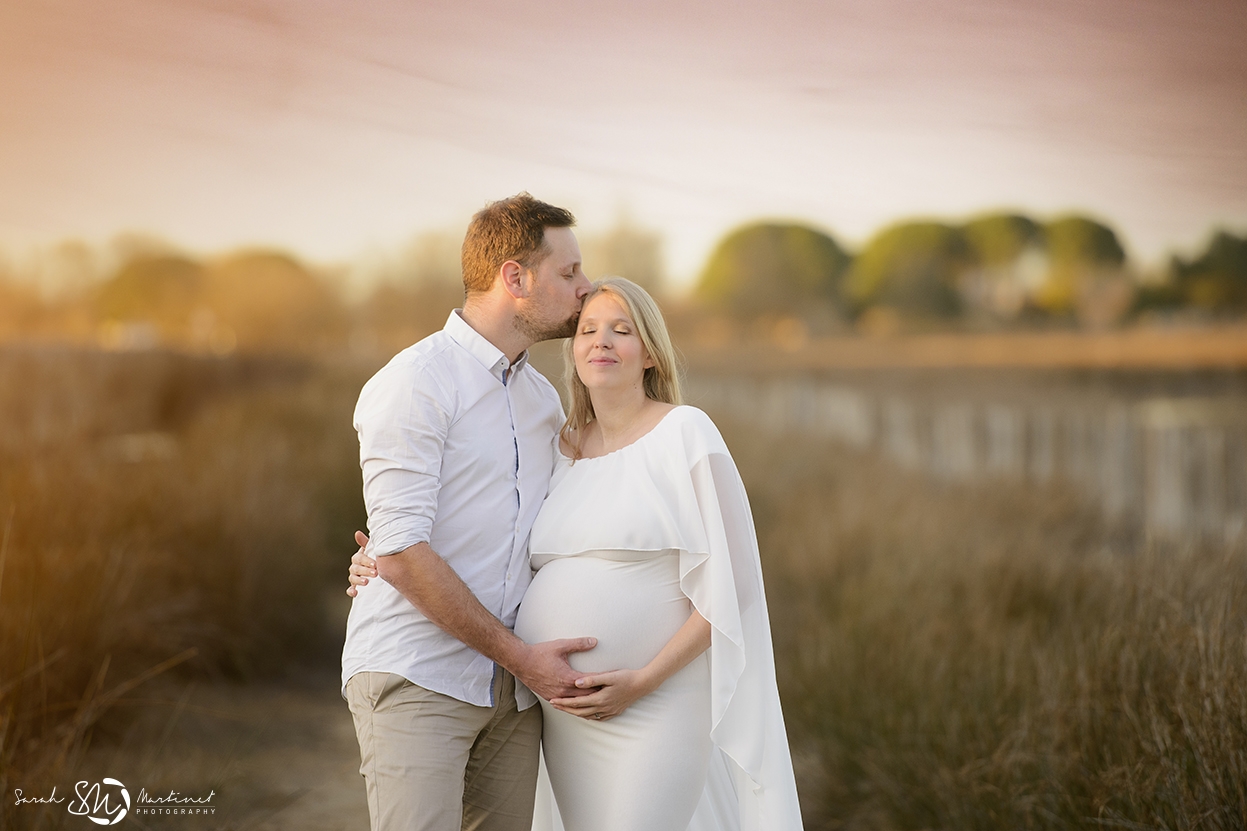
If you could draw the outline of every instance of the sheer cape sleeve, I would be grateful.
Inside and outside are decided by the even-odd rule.
[[[693,408],[681,408],[690,411],[679,426],[687,470],[678,519],[683,543],[680,553],[681,588],[713,628],[710,648],[712,737],[719,758],[712,758],[708,783],[690,829],[739,827],[744,831],[802,828],[790,753],[776,684],[773,649],[755,530],[743,482],[717,429],[705,414]],[[739,817],[737,827],[728,822],[733,812]],[[737,810],[730,811],[733,795]]]

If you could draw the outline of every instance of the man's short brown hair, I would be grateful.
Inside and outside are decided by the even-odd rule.
[[[461,253],[463,278],[466,293],[489,291],[503,263],[513,260],[530,269],[536,268],[548,253],[543,234],[547,227],[572,227],[576,221],[570,211],[543,202],[524,192],[514,196],[491,203],[475,215],[468,227]]]

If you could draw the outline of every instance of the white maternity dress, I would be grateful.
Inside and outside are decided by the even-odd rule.
[[[712,624],[710,649],[615,719],[595,722],[558,711],[544,701],[543,776],[539,791],[552,790],[557,807],[540,791],[534,831],[563,828],[567,831],[726,831],[730,829],[780,831],[802,828],[791,764],[775,680],[773,656],[755,534],[743,485],[718,430],[702,411],[684,405],[671,410],[652,431],[633,444],[610,454],[573,463],[559,454],[550,491],[532,530],[529,553],[535,574],[519,612],[515,632],[528,643],[586,635],[598,638],[597,648],[570,656],[572,667],[585,672],[644,667],[696,609]]]

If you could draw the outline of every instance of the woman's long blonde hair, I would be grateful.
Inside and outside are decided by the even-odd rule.
[[[677,357],[663,317],[657,304],[645,290],[633,282],[621,277],[606,277],[595,282],[582,307],[599,294],[610,294],[622,305],[636,326],[639,337],[654,365],[644,370],[643,385],[646,396],[651,399],[675,405],[683,403]],[[576,371],[573,347],[574,336],[565,341],[563,350],[565,369],[565,380],[571,399],[568,417],[559,435],[573,450],[572,459],[581,459],[581,443],[585,428],[595,417],[589,393]]]

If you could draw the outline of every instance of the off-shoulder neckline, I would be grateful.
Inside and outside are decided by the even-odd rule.
[[[688,409],[690,405],[675,405],[668,411],[646,432],[628,444],[607,453],[591,457],[582,457],[578,459],[573,459],[565,454],[562,449],[562,440],[561,436],[555,438],[556,451],[562,459],[576,463],[600,460],[614,456],[639,445],[657,431],[669,418],[676,410]]]

